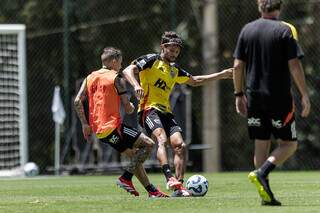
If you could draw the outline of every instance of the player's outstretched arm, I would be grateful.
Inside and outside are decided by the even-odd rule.
[[[124,69],[123,72],[122,72],[125,78],[133,87],[134,88],[136,97],[140,100],[142,97],[143,99],[144,91],[137,80],[135,76],[135,74],[139,72],[138,67],[135,65],[130,65]]]
[[[233,75],[233,68],[229,68],[221,71],[222,72],[214,73],[207,75],[191,76],[189,80],[185,83],[187,84],[194,87],[199,86],[201,86],[211,81],[223,79],[232,79]]]
[[[120,97],[122,103],[124,107],[125,112],[128,114],[129,114],[133,113],[135,108],[133,104],[129,101],[127,94],[126,81],[125,79],[119,76],[117,76],[115,80],[115,86],[117,90],[118,94]]]
[[[79,118],[82,125],[82,128],[84,136],[89,142],[92,131],[87,121],[84,110],[83,103],[83,102],[86,98],[87,80],[85,79],[82,84],[76,97],[74,101],[74,104],[75,110]]]
[[[288,64],[289,66],[290,72],[297,87],[300,93],[301,97],[302,110],[301,115],[302,117],[306,117],[309,115],[311,106],[310,103],[309,97],[305,80],[305,77],[302,65],[299,59],[298,58],[294,58],[294,59],[289,60]]]

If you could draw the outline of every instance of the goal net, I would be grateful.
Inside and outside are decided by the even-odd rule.
[[[26,81],[26,50],[25,25],[15,24],[0,24],[0,176],[11,176],[20,175],[22,166],[27,162],[27,141],[28,137],[27,132],[27,104]]]

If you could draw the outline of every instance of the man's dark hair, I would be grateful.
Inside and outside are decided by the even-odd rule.
[[[177,45],[181,47],[183,46],[183,42],[181,38],[176,32],[170,31],[166,31],[162,36],[161,40],[161,44],[165,44],[163,45],[169,44],[173,44]]]
[[[121,50],[117,49],[113,47],[107,47],[103,49],[103,53],[101,55],[101,61],[104,62],[108,62],[114,59],[118,60],[118,59],[123,56],[122,55]]]
[[[268,12],[266,13],[272,12],[276,10],[280,10],[281,8],[282,1],[280,0],[257,0],[258,6],[260,12]]]

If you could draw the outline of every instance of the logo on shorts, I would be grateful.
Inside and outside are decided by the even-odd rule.
[[[118,142],[119,138],[118,136],[114,135],[109,139],[110,144],[111,143],[116,144]]]
[[[151,130],[154,126],[154,125],[150,118],[148,116],[146,119],[146,123]]]
[[[175,119],[172,119],[172,122],[176,125],[177,125],[177,121],[176,123]]]
[[[278,129],[282,127],[283,125],[282,126],[282,121],[280,120],[273,120],[272,118],[272,126]]]
[[[248,126],[254,126],[258,127],[262,125],[261,124],[260,118],[256,118],[252,117],[250,118],[248,118]]]
[[[154,122],[158,124],[162,124],[161,123],[160,119],[154,119]]]

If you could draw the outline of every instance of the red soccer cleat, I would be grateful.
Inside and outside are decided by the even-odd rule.
[[[170,196],[159,190],[161,189],[157,188],[157,191],[153,192],[149,191],[148,192],[150,198],[165,197],[170,197]]]
[[[117,185],[121,188],[125,190],[129,193],[135,196],[139,196],[139,192],[137,191],[136,190],[134,186],[133,185],[132,181],[125,180],[121,177],[120,176],[116,182]]]

